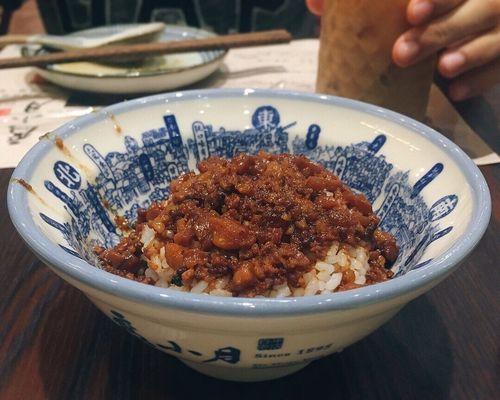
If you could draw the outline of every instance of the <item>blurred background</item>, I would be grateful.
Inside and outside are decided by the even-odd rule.
[[[195,26],[221,34],[236,32],[245,32],[279,28],[286,28],[297,38],[311,37],[317,34],[317,19],[307,11],[304,0],[36,0],[45,32],[53,34],[63,34],[96,26],[123,23],[159,21],[171,24]],[[22,7],[36,7],[35,0],[0,0],[2,19],[0,34],[5,33],[14,11]]]

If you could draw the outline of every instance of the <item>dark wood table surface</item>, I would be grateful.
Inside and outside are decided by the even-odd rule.
[[[343,399],[500,399],[500,286],[498,258],[500,253],[500,165],[481,167],[491,191],[493,202],[493,216],[484,238],[458,271],[433,290],[409,304],[395,318],[371,335],[340,353],[318,361],[294,375],[271,382],[242,384],[220,381],[203,376],[191,370],[172,357],[150,348],[115,325],[92,305],[86,297],[52,273],[25,246],[11,224],[4,199],[0,204],[0,368],[0,399],[196,399],[201,398],[236,399],[301,399],[310,398]],[[468,102],[458,107],[462,114],[490,145],[499,151],[500,132],[498,119],[500,115],[499,90],[488,97]],[[3,200],[12,170],[0,170],[0,190]],[[36,11],[31,1],[23,10],[22,21]],[[13,24],[15,30],[27,27],[17,19]]]

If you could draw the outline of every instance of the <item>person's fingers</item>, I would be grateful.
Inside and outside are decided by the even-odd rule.
[[[453,78],[465,72],[487,64],[495,60],[500,57],[500,29],[499,27],[453,49],[448,49],[445,53],[441,55],[438,64],[439,73],[447,78]]]
[[[314,15],[320,16],[323,14],[324,0],[306,0],[306,4],[311,13],[316,14]]]
[[[479,95],[500,82],[500,59],[497,60],[485,66],[478,68],[466,73],[458,78],[450,85],[449,92],[451,98],[455,101],[462,101],[475,96]]]
[[[407,18],[409,23],[415,26],[421,25],[427,23],[432,19],[442,16],[464,2],[466,0],[411,0],[407,8]]]
[[[430,24],[420,27],[416,27],[411,29],[398,38],[393,48],[393,58],[395,63],[400,66],[405,67],[417,63],[432,54],[470,35],[474,35],[492,28],[497,24],[500,14],[500,0],[469,0],[442,17],[432,21]]]

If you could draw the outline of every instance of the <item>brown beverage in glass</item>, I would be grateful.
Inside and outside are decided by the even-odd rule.
[[[332,94],[364,101],[385,107],[420,120],[424,118],[435,65],[435,58],[431,57],[414,66],[406,68],[397,67],[392,61],[392,48],[397,38],[409,27],[406,17],[406,7],[410,0],[326,0],[324,14],[322,18],[321,37],[317,82],[317,91],[321,93]]]

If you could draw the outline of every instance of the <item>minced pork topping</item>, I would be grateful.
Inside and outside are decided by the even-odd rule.
[[[199,173],[190,172],[171,182],[171,197],[138,212],[137,220],[127,235],[112,249],[95,248],[105,270],[145,283],[154,284],[155,280],[144,272],[149,268],[159,268],[148,261],[160,255],[174,272],[170,279],[170,285],[191,287],[193,282],[206,281],[208,288],[221,278],[226,278],[228,291],[234,296],[251,297],[267,293],[274,287],[285,284],[293,289],[307,286],[303,276],[313,269],[317,262],[324,261],[333,244],[338,242],[340,247],[363,248],[367,253],[369,267],[363,285],[384,281],[393,276],[389,268],[399,254],[394,236],[378,228],[379,221],[365,195],[355,193],[334,174],[303,156],[287,155],[271,155],[262,152],[255,156],[239,154],[230,160],[213,157],[198,163]],[[352,269],[343,269],[341,282],[335,290],[345,290],[361,286],[355,282],[355,275]],[[154,232],[154,239],[145,244],[143,232],[146,226]]]

